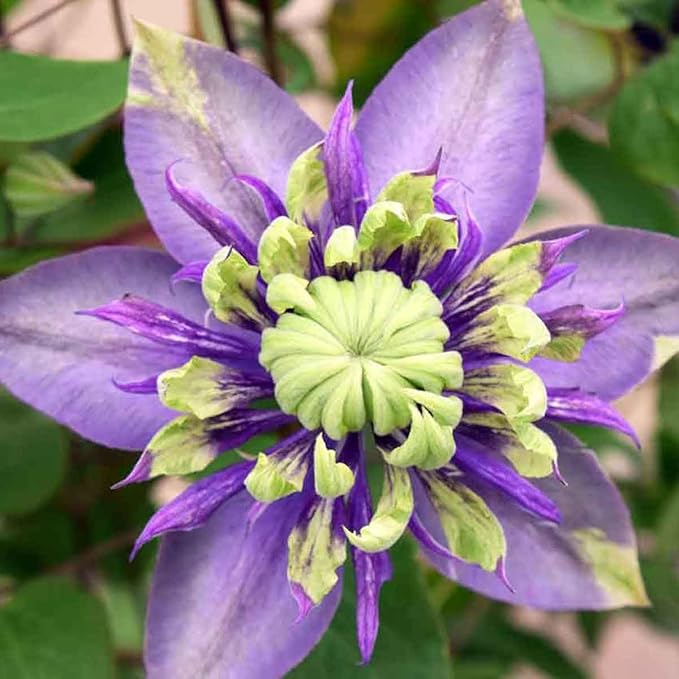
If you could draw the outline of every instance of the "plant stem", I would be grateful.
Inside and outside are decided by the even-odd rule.
[[[238,54],[238,45],[234,33],[232,25],[230,12],[228,6],[228,0],[213,0],[214,6],[220,25],[227,49],[234,54]]]
[[[283,75],[281,65],[277,55],[276,46],[276,38],[274,20],[273,0],[260,0],[259,5],[262,25],[263,47],[263,53],[267,69],[272,79],[279,85],[283,85]]]
[[[130,53],[130,47],[127,39],[124,20],[123,13],[120,3],[120,0],[110,0],[114,26],[121,52],[121,57],[127,57]]]

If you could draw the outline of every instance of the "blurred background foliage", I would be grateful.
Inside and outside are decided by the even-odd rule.
[[[144,607],[155,547],[146,547],[133,563],[127,563],[130,546],[155,507],[182,488],[171,480],[111,493],[109,487],[128,473],[130,455],[97,448],[0,392],[0,677],[33,679],[140,678]],[[621,615],[635,617],[644,633],[679,634],[679,363],[675,360],[623,407],[642,430],[646,450],[641,455],[612,434],[580,428],[576,433],[600,454],[622,488],[637,527],[644,575],[653,607],[632,613],[536,614],[488,601],[447,581],[423,566],[408,542],[394,549],[395,577],[382,591],[382,626],[373,664],[357,668],[352,587],[348,586],[337,618],[323,642],[292,675],[298,679],[331,677],[484,679],[543,676],[567,679],[640,676],[601,667],[602,642]],[[126,3],[106,0],[31,1],[0,0],[0,276],[10,275],[40,260],[98,244],[155,242],[124,165],[121,122],[130,34]],[[563,173],[588,199],[602,221],[679,235],[679,4],[676,0],[523,0],[542,55],[546,75],[549,149]],[[352,77],[359,107],[390,66],[428,30],[475,2],[465,0],[337,0],[312,9],[314,34],[321,36],[324,57],[320,61],[293,5],[315,5],[303,0],[165,0],[189,6],[189,24],[194,35],[252,58],[305,104],[319,99],[332,103]],[[69,5],[70,18],[98,3],[106,6],[99,30],[117,36],[119,60],[73,61],[56,59],[50,46],[20,51],[15,47]],[[661,666],[648,657],[647,678],[679,676],[679,666]],[[553,198],[540,196],[531,220],[549,220]]]

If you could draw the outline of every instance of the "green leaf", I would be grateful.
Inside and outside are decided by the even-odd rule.
[[[404,538],[391,551],[394,572],[393,579],[383,586],[380,601],[380,628],[373,658],[368,665],[358,666],[359,655],[356,638],[353,569],[345,568],[344,594],[339,609],[330,627],[319,644],[305,661],[288,675],[289,679],[386,679],[450,679],[451,673],[442,622],[429,603],[420,565],[415,559],[413,545]]]
[[[104,131],[73,169],[80,176],[92,182],[95,187],[94,192],[84,198],[40,219],[31,232],[32,240],[39,242],[57,243],[77,240],[85,242],[110,237],[137,224],[145,223],[144,211],[137,197],[125,165],[122,143],[122,132],[118,126]]]
[[[523,7],[539,48],[545,73],[545,83],[548,100],[555,102],[571,101],[605,90],[614,80],[616,71],[614,50],[610,41],[605,35],[564,19],[542,0],[523,0]]]
[[[127,60],[108,62],[69,61],[4,51],[0,53],[0,139],[6,141],[37,141],[49,139],[81,129],[103,118],[121,106],[125,96],[127,77]]]
[[[104,605],[108,619],[113,644],[115,648],[127,651],[141,651],[143,646],[144,627],[143,622],[143,610],[138,601],[130,582],[111,580],[105,582],[98,589],[98,594]]]
[[[548,4],[554,8],[559,14],[591,28],[618,31],[628,28],[632,21],[617,5],[616,0],[548,0]]]
[[[613,150],[632,167],[650,180],[669,186],[679,186],[679,86],[679,40],[676,40],[667,54],[656,61],[627,82],[615,101],[609,121],[610,140]]]
[[[648,229],[679,236],[679,212],[665,191],[639,177],[629,169],[608,149],[585,140],[572,132],[566,131],[554,136],[553,146],[562,167],[594,200],[604,222],[617,225]]]
[[[93,191],[92,183],[78,177],[62,162],[48,153],[40,151],[23,154],[7,167],[4,190],[5,196],[13,212],[20,217],[37,217],[54,211]]]
[[[67,580],[60,578],[47,578],[30,583],[19,590],[14,598],[0,610],[0,676],[9,678],[34,679],[111,679],[114,675],[114,665],[105,616],[100,604],[90,596],[77,589]]]
[[[2,450],[0,457],[0,514],[26,513],[35,509],[47,501],[59,486],[65,473],[66,457],[63,434],[58,425],[39,414],[17,402],[5,393],[0,393],[0,420],[3,424],[0,433],[0,446]]]

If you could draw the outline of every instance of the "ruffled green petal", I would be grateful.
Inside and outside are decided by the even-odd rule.
[[[257,500],[261,502],[272,502],[302,490],[309,465],[308,455],[306,451],[294,450],[283,455],[259,453],[255,467],[250,472],[244,482],[245,486],[250,494]]]
[[[289,273],[305,278],[309,263],[309,242],[314,234],[306,227],[298,224],[286,217],[277,217],[263,232],[258,245],[258,261],[262,278],[269,284],[278,273]]]
[[[414,223],[423,215],[434,212],[433,191],[436,180],[436,175],[415,174],[410,172],[404,172],[394,176],[385,186],[377,197],[376,202],[383,201],[396,201],[404,206],[408,219]]]
[[[269,307],[277,313],[281,314],[290,309],[296,309],[309,312],[315,307],[315,303],[307,291],[309,282],[305,279],[290,273],[283,273],[274,277],[267,287],[266,297],[266,301]]]
[[[306,150],[296,158],[292,165],[288,176],[285,203],[288,214],[293,221],[301,222],[305,215],[314,220],[320,213],[321,207],[328,197],[327,187],[323,162],[321,158],[322,143],[319,142]]]
[[[357,243],[362,268],[378,268],[383,265],[391,254],[415,234],[414,226],[409,222],[405,207],[398,202],[376,202],[368,209],[361,223]]]
[[[346,464],[336,461],[336,452],[326,446],[322,436],[320,433],[316,440],[314,450],[314,476],[315,488],[317,495],[330,499],[345,495],[354,486],[354,474]]]
[[[407,526],[414,508],[414,499],[410,479],[406,470],[385,465],[383,491],[372,519],[356,533],[344,527],[344,533],[351,544],[364,551],[371,553],[383,551],[391,547],[401,537]]]

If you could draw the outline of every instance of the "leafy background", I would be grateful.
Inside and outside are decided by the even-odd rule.
[[[358,105],[406,49],[433,26],[474,3],[462,0],[349,0],[212,1],[0,0],[0,276],[10,275],[37,261],[100,243],[155,242],[126,172],[121,144],[120,109],[125,89],[131,13],[238,51],[271,73],[318,120],[325,123],[347,78],[354,78]],[[291,676],[298,679],[331,677],[484,679],[545,676],[566,679],[601,677],[661,679],[679,676],[679,521],[679,364],[674,360],[658,376],[619,405],[641,432],[645,445],[641,456],[612,434],[581,428],[577,433],[598,451],[628,499],[639,535],[643,571],[653,606],[645,611],[551,615],[501,605],[474,595],[426,569],[406,541],[394,550],[395,578],[382,590],[382,630],[371,666],[357,667],[351,587],[347,587],[337,618],[323,642]],[[143,612],[155,547],[147,547],[133,563],[128,563],[129,547],[152,510],[182,489],[181,482],[170,479],[113,493],[108,488],[128,472],[130,455],[102,449],[81,439],[0,392],[0,677],[35,679],[142,677]],[[526,229],[595,219],[679,235],[679,2],[672,0],[523,0],[542,55],[547,83],[549,144],[539,199]]]

